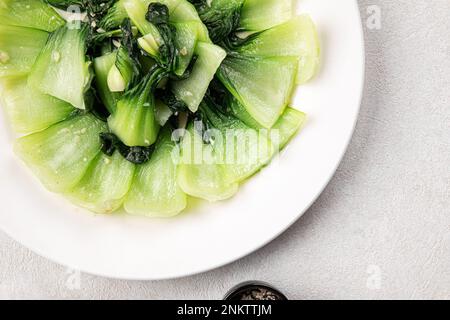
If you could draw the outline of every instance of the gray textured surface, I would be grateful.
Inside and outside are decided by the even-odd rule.
[[[374,4],[381,6],[382,30],[366,30],[367,64],[367,80],[362,110],[356,132],[347,154],[332,182],[309,212],[281,237],[260,251],[231,265],[205,274],[178,280],[159,282],[133,282],[110,280],[82,274],[77,288],[77,275],[29,251],[0,233],[0,298],[156,298],[160,299],[179,298],[221,298],[230,287],[244,280],[257,279],[268,281],[281,288],[292,298],[345,298],[367,299],[382,298],[443,298],[450,299],[450,53],[450,0],[385,0],[359,1],[362,14],[365,20],[367,7]]]

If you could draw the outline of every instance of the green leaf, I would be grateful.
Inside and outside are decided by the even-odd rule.
[[[82,178],[88,169],[92,160],[95,158],[100,151],[100,145],[99,134],[107,129],[105,124],[91,115],[82,115],[73,117],[54,125],[43,131],[21,138],[16,142],[15,151],[37,176],[40,180],[50,191],[57,192],[66,192],[75,186]]]
[[[177,50],[175,41],[176,35],[176,30],[174,26],[169,23],[169,8],[163,4],[155,2],[150,4],[145,18],[154,26],[155,26],[160,36],[160,40],[155,40],[159,45],[158,54],[155,58],[159,65],[169,71],[174,72],[177,66],[179,51]]]
[[[273,133],[275,130],[279,130],[275,133],[278,134],[278,143],[274,143],[278,146],[278,150],[279,150],[285,147],[289,141],[295,134],[302,127],[306,120],[306,114],[290,107],[287,107],[284,112],[274,125],[271,130]],[[238,100],[234,98],[227,99],[230,109],[234,116],[238,118],[248,126],[255,129],[262,129],[265,128],[256,121],[251,116],[239,102]]]
[[[222,62],[226,56],[226,52],[218,46],[207,43],[199,42],[195,51],[195,53],[198,57],[195,63],[189,78],[181,81],[177,81],[173,82],[173,91],[177,99],[184,101],[192,112],[196,112],[207,90],[209,85]]]
[[[150,161],[145,164],[138,167],[131,188],[124,205],[126,211],[131,214],[152,217],[170,217],[176,215],[186,208],[187,196],[178,185],[177,180],[177,165],[172,158],[172,154],[176,144],[171,139],[171,132],[168,128],[164,128],[161,133],[158,141],[156,144],[155,151]]]
[[[48,33],[40,30],[14,26],[6,26],[0,24],[0,77],[25,75],[29,73],[38,56],[45,45],[48,37]]]
[[[308,15],[301,15],[285,23],[250,37],[237,51],[244,55],[267,57],[288,56],[297,57],[299,60],[299,65],[297,79],[297,84],[305,83],[314,76],[320,64],[320,43],[314,23]]]
[[[231,178],[226,166],[222,161],[223,157],[223,150],[216,145],[204,143],[204,137],[194,128],[195,124],[191,123],[188,129],[187,134],[183,139],[180,150],[180,162],[178,168],[178,184],[184,192],[191,196],[211,201],[218,201],[230,198],[236,194],[239,186],[237,182],[230,184]]]
[[[110,113],[112,113],[115,111],[117,102],[118,102],[122,94],[118,93],[113,93],[109,90],[107,78],[111,68],[115,65],[117,52],[113,52],[102,56],[95,58],[93,63],[95,75],[94,81],[99,97]]]
[[[225,59],[220,68],[217,75],[226,87],[243,106],[250,115],[261,125],[266,128],[271,128],[282,114],[290,99],[293,91],[298,62],[297,58],[293,57],[260,58],[254,57],[248,57],[237,54],[233,54]]]
[[[240,26],[241,30],[256,32],[269,29],[285,22],[292,18],[293,14],[293,0],[246,0],[244,3],[241,14]]]
[[[128,16],[132,21],[142,35],[152,34],[159,44],[161,41],[161,37],[157,28],[150,22],[146,18],[146,13],[148,12],[149,2],[148,5],[145,1],[137,0],[123,0],[122,4],[125,9]]]
[[[41,30],[51,32],[64,25],[65,21],[59,16],[57,12],[43,1],[39,0],[0,0],[0,24],[5,25],[27,27]]]
[[[133,35],[131,22],[130,19],[125,19],[121,27],[122,32],[121,45],[117,51],[115,64],[111,69],[108,75],[108,86],[111,92],[122,92],[127,90],[131,87],[133,87],[139,82],[142,71],[142,67],[140,59],[140,51],[136,40]]]
[[[220,43],[231,34],[238,29],[240,22],[242,5],[246,1],[242,0],[189,0],[196,8],[199,13],[201,19],[208,29],[211,40],[215,43]]]
[[[54,124],[63,120],[73,113],[75,110],[70,104],[48,95],[43,94],[27,84],[27,76],[14,78],[5,78],[2,82],[2,89],[3,105],[14,130],[20,133],[27,134],[43,130]]]
[[[154,146],[146,147],[137,147],[139,146],[130,147],[123,144],[117,136],[111,133],[100,133],[100,139],[102,143],[102,152],[108,156],[112,156],[116,151],[126,160],[134,164],[142,164],[148,162],[150,159],[154,150]]]
[[[208,124],[208,130],[217,130],[215,135],[218,134],[220,139],[215,138],[211,142],[218,158],[223,164],[226,175],[223,179],[231,184],[241,182],[255,173],[268,163],[276,151],[271,141],[270,132],[262,128],[251,128],[232,114],[229,110],[229,106],[223,105],[227,100],[223,101],[221,97],[217,97],[214,102],[214,92],[210,91],[200,107],[200,112]]]
[[[81,29],[70,29],[66,26],[59,29],[52,33],[48,41],[39,56],[30,74],[29,80],[31,85],[38,89],[43,93],[51,95],[64,101],[68,102],[78,109],[85,109],[85,93],[90,87],[92,76],[89,69],[90,62],[86,61],[86,45],[87,29],[84,24]]]
[[[186,23],[175,23],[173,24],[176,30],[175,40],[174,38],[175,45],[178,51],[178,56],[176,68],[174,72],[178,76],[183,76],[188,69],[193,59],[198,39],[198,32],[199,28],[197,22],[188,22]]]
[[[141,147],[147,147],[153,144],[157,138],[159,130],[159,126],[155,117],[155,106],[154,91],[161,80],[167,76],[167,72],[161,69],[156,67],[134,88],[125,94],[121,100],[117,104],[116,111],[109,117],[108,122],[110,128],[113,133],[118,136],[123,143],[130,147],[138,146]]]
[[[76,204],[98,213],[112,213],[121,207],[125,197],[129,191],[135,170],[135,166],[131,163],[125,160],[118,152],[110,156],[100,153],[93,161],[79,183],[66,194]]]
[[[279,149],[283,149],[301,128],[302,128],[306,121],[306,114],[290,107],[288,107],[280,118],[277,122],[273,127],[272,130],[278,130],[277,133],[279,135],[278,144]]]
[[[128,18],[128,15],[126,10],[124,6],[123,7],[124,0],[119,0],[111,7],[109,8],[107,12],[103,17],[98,26],[106,31],[114,30],[120,27],[124,19]]]

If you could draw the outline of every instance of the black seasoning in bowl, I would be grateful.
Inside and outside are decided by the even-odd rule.
[[[246,282],[237,286],[230,290],[225,297],[224,300],[233,301],[275,301],[288,300],[286,296],[278,290],[266,283],[253,281],[254,282]]]

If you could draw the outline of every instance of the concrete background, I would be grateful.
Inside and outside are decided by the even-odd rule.
[[[292,299],[426,299],[433,298],[450,299],[450,38],[450,0],[360,0],[359,4],[364,23],[367,18],[367,8],[371,5],[379,5],[382,15],[382,28],[378,30],[365,29],[367,53],[367,72],[365,92],[359,123],[348,153],[331,183],[315,205],[284,235],[258,252],[229,266],[204,274],[178,280],[158,282],[134,282],[111,280],[74,272],[38,256],[0,233],[0,298],[91,299],[184,299],[221,299],[229,288],[242,281],[257,279],[267,281],[279,287]]]

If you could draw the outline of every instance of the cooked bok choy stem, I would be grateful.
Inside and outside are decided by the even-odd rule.
[[[68,197],[77,204],[98,213],[110,213],[115,211],[121,207],[125,197],[129,191],[135,170],[135,165],[126,160],[117,152],[111,156],[101,153],[95,158],[84,175],[80,182],[67,193]]]
[[[215,74],[226,56],[226,51],[214,44],[199,42],[195,50],[195,54],[199,57],[196,60],[189,78],[179,81],[175,81],[173,84],[173,92],[178,99],[184,101],[192,112],[196,112]]]
[[[269,29],[285,22],[292,18],[294,7],[294,0],[245,0],[242,8],[240,20],[240,29],[243,30],[253,32],[257,32]]]
[[[235,54],[225,59],[218,72],[218,76],[222,82],[255,120],[265,128],[271,128],[281,115],[288,104],[294,88],[295,78],[297,73],[298,59],[294,57],[277,57],[269,58],[251,57]]]
[[[48,95],[43,94],[28,84],[28,79],[26,75],[21,77],[8,77],[1,81],[3,89],[3,101],[6,112],[14,130],[19,133],[27,134],[43,130],[56,123],[70,116],[76,109],[68,103]]]
[[[52,7],[51,7],[43,0],[0,0],[0,23],[3,25],[18,26],[32,28],[50,32],[54,31],[65,24],[65,22]]]
[[[239,183],[253,174],[266,164],[274,153],[272,144],[268,135],[268,131],[262,133],[246,125],[232,114],[225,103],[226,97],[220,95],[211,88],[200,106],[199,115],[189,126],[188,132],[181,145],[181,156],[178,177],[178,182],[183,190],[189,195],[211,201],[224,200],[234,195],[237,191]]]
[[[196,8],[199,13],[201,19],[205,24],[209,31],[209,36],[214,43],[220,43],[232,33],[239,28],[242,7],[245,1],[246,0],[189,0]]]
[[[299,61],[298,72],[296,79],[297,84],[301,84],[306,82],[312,78],[316,73],[320,63],[320,45],[316,28],[314,23],[308,15],[301,15],[273,28],[249,37],[236,51],[244,55],[266,57],[276,57],[281,56],[298,57]]]
[[[9,26],[0,24],[0,77],[22,76],[30,72],[31,69],[37,58],[47,42],[48,33],[40,30],[15,26]]]
[[[116,108],[116,105],[121,95],[117,92],[115,93],[110,90],[108,78],[111,70],[115,64],[116,60],[117,52],[111,52],[94,59],[94,64],[93,62],[95,77],[94,82],[95,82],[98,95],[101,100],[110,113],[114,112]]]
[[[161,132],[155,147],[155,151],[150,161],[138,167],[129,193],[125,201],[124,208],[131,214],[155,217],[168,217],[176,215],[186,208],[187,201],[187,197],[177,183],[177,164],[172,157],[176,146],[172,140],[171,131],[167,126]]]
[[[194,197],[214,201],[230,198],[238,191],[239,186],[269,163],[277,153],[294,137],[305,121],[305,114],[289,107],[294,85],[304,83],[316,73],[319,65],[320,49],[316,27],[306,14],[292,19],[293,1],[284,0],[0,0],[0,80],[3,105],[14,130],[25,135],[15,143],[16,152],[49,190],[65,194],[77,205],[99,213],[111,213],[123,206],[128,213],[152,217],[172,217],[186,208],[188,197]],[[79,19],[66,23],[64,11],[75,4],[82,11]]]
[[[137,86],[125,94],[121,100],[117,104],[116,111],[108,118],[108,124],[112,132],[119,137],[124,144],[131,147],[136,146],[140,146],[147,147],[151,145],[156,141],[160,127],[155,118],[155,104],[154,91],[156,87],[163,78],[167,76],[167,72],[159,67],[155,67]]]
[[[117,51],[116,56],[116,60],[109,72],[107,79],[108,86],[111,92],[122,92],[137,84],[137,83],[142,71],[142,67],[139,58],[139,51],[137,43],[134,37],[131,23],[129,19],[125,19],[121,28],[122,32],[121,45]]]
[[[99,133],[106,131],[106,126],[103,122],[88,114],[88,115],[75,116],[67,120],[54,125],[43,131],[21,138],[16,142],[15,149],[16,153],[22,158],[49,190],[56,192],[67,192],[72,188],[81,180],[88,169],[92,160],[100,153],[100,146]]]
[[[45,46],[41,52],[34,65],[29,78],[30,84],[44,93],[51,95],[64,101],[68,102],[78,109],[86,109],[85,98],[85,93],[90,87],[92,76],[90,69],[90,62],[86,60],[86,38],[88,34],[88,28],[84,23],[80,29],[72,29],[67,26],[61,27],[51,34]]]

